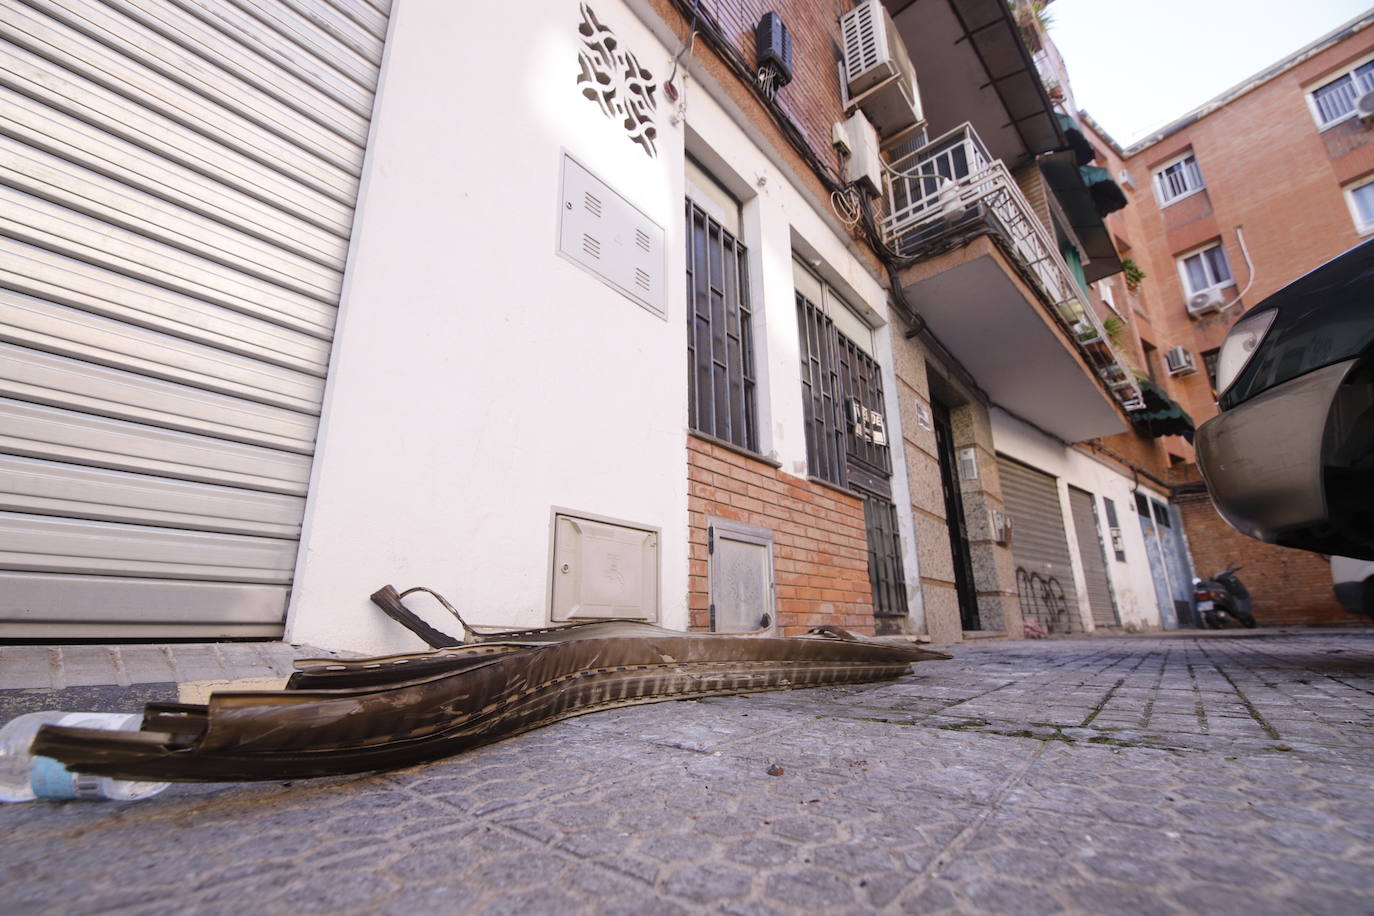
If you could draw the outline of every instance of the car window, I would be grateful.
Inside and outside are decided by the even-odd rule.
[[[1374,344],[1374,265],[1351,276],[1347,274],[1335,283],[1310,282],[1318,279],[1312,274],[1290,292],[1281,292],[1269,301],[1279,300],[1280,315],[1251,363],[1224,397],[1224,407],[1230,407],[1274,386],[1324,366],[1356,356]]]

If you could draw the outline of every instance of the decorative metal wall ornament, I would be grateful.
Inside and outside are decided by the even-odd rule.
[[[600,23],[589,6],[582,2],[580,9],[584,21],[577,28],[583,40],[583,48],[579,53],[580,73],[577,80],[583,95],[597,104],[608,118],[620,121],[631,141],[641,146],[651,158],[656,157],[656,130],[652,116],[657,107],[656,93],[658,88],[650,71],[641,66],[632,52],[620,49],[619,41],[609,28]]]

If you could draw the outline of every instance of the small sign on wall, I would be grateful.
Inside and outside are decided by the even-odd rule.
[[[979,477],[977,457],[977,450],[973,446],[958,450],[958,463],[961,477],[966,480],[975,480]]]
[[[916,400],[916,417],[918,426],[927,431],[933,431],[933,426],[932,415],[929,406],[922,402]]]

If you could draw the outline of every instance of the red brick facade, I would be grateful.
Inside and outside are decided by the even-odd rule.
[[[838,171],[839,164],[831,142],[831,126],[844,118],[836,67],[839,58],[839,17],[854,5],[850,0],[721,0],[704,6],[714,15],[724,35],[752,68],[755,62],[755,26],[767,11],[777,12],[793,38],[793,78],[789,84],[778,91],[775,98],[779,106],[795,121],[814,153]]]
[[[1203,361],[1203,353],[1216,349],[1241,313],[1284,285],[1361,241],[1343,197],[1342,186],[1374,173],[1374,133],[1354,119],[1321,132],[1308,107],[1307,93],[1374,51],[1374,29],[1366,27],[1202,113],[1175,130],[1123,153],[1100,137],[1101,162],[1115,174],[1125,170],[1131,178],[1130,205],[1107,221],[1120,247],[1147,274],[1138,291],[1130,293],[1120,277],[1110,281],[1115,302],[1127,321],[1119,341],[1133,366],[1147,370],[1142,343],[1157,347],[1158,364],[1169,347],[1187,346],[1196,361],[1197,373],[1171,377],[1154,365],[1155,382],[1184,407],[1199,425],[1219,412]],[[1197,575],[1209,575],[1237,563],[1245,566],[1240,575],[1253,595],[1260,624],[1360,624],[1366,619],[1346,614],[1333,597],[1329,564],[1318,555],[1263,544],[1234,531],[1217,515],[1206,495],[1179,495],[1176,500],[1182,509]],[[1236,285],[1223,294],[1229,301],[1245,290],[1243,302],[1200,317],[1189,316],[1177,257],[1216,241],[1223,245]],[[1152,441],[1129,433],[1103,440],[1104,445],[1173,485],[1199,482],[1192,447],[1177,436]],[[1195,155],[1205,189],[1161,208],[1152,185],[1152,171],[1187,151]]]
[[[1184,517],[1197,575],[1206,577],[1233,566],[1244,566],[1238,574],[1254,598],[1254,612],[1260,626],[1291,625],[1369,625],[1369,617],[1349,614],[1335,600],[1329,561],[1318,554],[1278,547],[1239,535],[1216,512],[1205,493],[1175,499]]]
[[[695,436],[688,436],[688,462],[690,530],[689,589],[690,628],[697,631],[709,629],[709,561],[707,527],[710,517],[729,519],[772,531],[777,620],[783,635],[794,635],[820,624],[838,625],[862,634],[874,633],[874,614],[868,574],[868,559],[864,514],[860,500],[825,485],[786,475],[767,463]]]

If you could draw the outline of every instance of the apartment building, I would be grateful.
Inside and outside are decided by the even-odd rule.
[[[1374,83],[1374,16],[1364,15],[1299,50],[1127,149],[1121,149],[1086,116],[1085,123],[1104,164],[1127,191],[1131,205],[1108,220],[1119,250],[1144,277],[1137,282],[1124,275],[1097,283],[1096,296],[1121,314],[1118,338],[1125,359],[1200,424],[1216,414],[1214,361],[1227,330],[1245,310],[1303,274],[1368,237],[1374,229],[1374,138],[1359,106]],[[1266,545],[1234,533],[1214,512],[1201,484],[1190,443],[1177,434],[1150,441],[1116,436],[1105,444],[1164,477],[1176,493],[1197,570],[1207,574],[1238,564],[1256,600],[1256,617],[1264,624],[1360,622],[1334,602],[1328,563],[1318,555]]]
[[[365,598],[383,582],[440,590],[475,624],[521,625],[627,616],[695,630],[799,632],[819,623],[954,642],[972,636],[1172,624],[1146,556],[1165,553],[1157,531],[1127,523],[1134,499],[1168,496],[1082,442],[1128,431],[1150,405],[1085,288],[1122,270],[1104,214],[1121,205],[1036,65],[1034,33],[998,0],[715,2],[683,0],[536,0],[515,7],[417,0],[256,3],[17,6],[4,39],[14,67],[1,89],[14,116],[0,179],[0,307],[6,384],[0,397],[0,639],[278,638],[377,653],[416,645]]]

